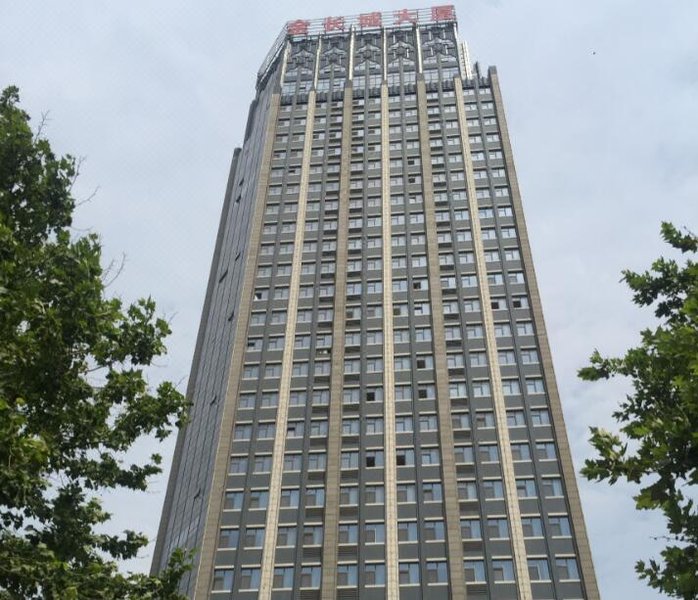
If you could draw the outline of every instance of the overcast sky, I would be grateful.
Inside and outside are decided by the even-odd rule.
[[[474,0],[456,2],[461,34],[468,42],[473,60],[498,66],[558,380],[577,469],[591,452],[586,440],[589,425],[611,424],[610,414],[624,391],[623,385],[580,383],[575,374],[594,348],[614,354],[637,342],[639,330],[650,316],[635,309],[619,279],[622,268],[642,269],[665,250],[658,234],[661,220],[698,228],[698,4],[693,0],[662,2],[639,0]],[[429,5],[380,0],[269,2],[152,0],[148,2],[88,0],[53,2],[0,0],[0,85],[18,84],[25,107],[37,120],[43,111],[51,113],[47,133],[57,151],[85,157],[77,195],[87,197],[98,187],[97,197],[79,209],[77,225],[101,233],[106,261],[126,255],[126,267],[111,290],[128,300],[150,293],[173,324],[169,358],[151,373],[151,380],[172,379],[185,389],[229,166],[234,147],[242,142],[248,106],[253,96],[255,72],[285,20]],[[636,579],[633,562],[657,549],[653,536],[663,535],[662,519],[634,511],[631,488],[579,482],[602,597],[648,600],[661,597]],[[110,499],[117,526],[139,529],[155,537],[166,484],[166,475],[154,479],[150,493]],[[148,569],[151,548],[128,568]],[[169,463],[174,439],[159,448]]]

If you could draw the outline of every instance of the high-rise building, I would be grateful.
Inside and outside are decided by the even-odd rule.
[[[595,600],[599,599],[538,293],[497,72],[472,68],[465,45],[459,42],[453,6],[288,22],[261,66],[242,147],[234,153],[188,390],[192,405],[190,422],[179,434],[153,565],[158,572],[176,547],[197,548],[196,565],[182,585],[189,597],[200,599],[444,599]]]

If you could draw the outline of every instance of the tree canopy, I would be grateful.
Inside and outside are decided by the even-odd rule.
[[[184,397],[167,381],[150,390],[143,370],[166,351],[164,340],[170,332],[167,322],[157,316],[154,302],[148,297],[125,307],[120,299],[107,296],[99,237],[94,234],[74,236],[71,225],[76,203],[71,190],[77,174],[77,160],[71,156],[56,157],[41,131],[31,131],[28,114],[20,108],[17,88],[9,87],[0,98],[0,598],[180,599],[176,586],[189,561],[183,553],[174,553],[169,568],[158,577],[118,572],[118,560],[133,558],[148,540],[132,530],[119,535],[103,533],[110,516],[100,505],[99,494],[114,487],[145,491],[149,477],[160,472],[160,456],[153,454],[141,464],[132,464],[124,455],[140,437],[152,436],[162,441],[182,420],[186,409]]]
[[[640,485],[640,492],[635,498],[637,510],[660,510],[666,519],[666,545],[661,552],[661,558],[638,562],[635,569],[649,585],[671,596],[687,600],[698,598],[698,514],[695,503],[698,493],[698,265],[688,257],[684,264],[672,259],[658,258],[644,274],[624,270],[623,279],[632,290],[634,303],[642,307],[652,307],[660,324],[642,331],[640,345],[630,349],[621,358],[603,358],[597,350],[591,357],[591,365],[580,370],[580,377],[590,381],[619,376],[628,377],[633,389],[612,415],[620,425],[620,432],[615,434],[600,428],[592,428],[591,442],[599,456],[586,462],[582,472],[589,480],[606,480],[612,484],[621,479]],[[690,257],[698,252],[698,237],[664,222],[661,229],[664,240],[674,249]]]

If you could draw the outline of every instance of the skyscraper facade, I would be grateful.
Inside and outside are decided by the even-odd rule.
[[[595,600],[599,598],[540,303],[496,69],[472,68],[465,45],[459,42],[453,6],[288,22],[261,66],[242,147],[234,153],[188,390],[192,405],[189,424],[179,433],[153,564],[158,572],[176,547],[196,548],[196,565],[183,582],[184,592],[196,599],[381,599]]]

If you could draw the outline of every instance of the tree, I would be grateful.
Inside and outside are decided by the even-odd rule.
[[[185,416],[185,400],[170,382],[161,383],[153,393],[146,383],[144,369],[165,352],[164,339],[170,332],[167,322],[155,315],[155,303],[149,298],[128,306],[106,295],[99,238],[93,234],[74,238],[70,230],[75,203],[71,190],[77,174],[77,162],[72,156],[56,157],[41,132],[32,133],[27,113],[20,109],[17,88],[9,87],[0,98],[0,599],[130,599],[180,599],[176,589],[190,558],[177,551],[161,577],[119,573],[116,561],[133,557],[148,539],[132,530],[116,536],[99,532],[110,517],[97,500],[100,492],[115,488],[146,490],[148,477],[160,472],[160,458],[156,453],[142,464],[129,464],[124,455],[139,437],[151,435],[162,441]]]
[[[660,510],[666,519],[667,533],[660,560],[638,561],[635,569],[649,585],[671,596],[687,600],[698,598],[698,514],[694,500],[698,490],[698,265],[688,257],[683,265],[672,259],[658,258],[644,274],[624,270],[623,279],[632,290],[634,303],[643,307],[653,307],[660,324],[641,332],[641,345],[630,349],[620,358],[603,358],[596,350],[591,358],[591,365],[579,371],[580,378],[591,381],[619,376],[629,377],[633,392],[627,396],[613,416],[620,425],[620,434],[615,434],[600,428],[592,428],[591,442],[599,457],[586,462],[582,472],[588,480],[607,480],[611,484],[622,478],[641,486],[635,501],[637,510]],[[673,248],[689,256],[698,252],[698,237],[690,232],[681,232],[670,223],[663,223],[661,229],[664,240]]]

